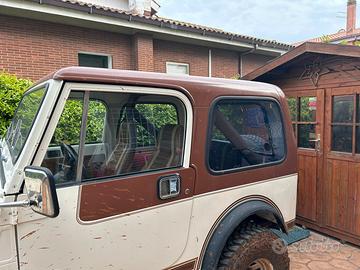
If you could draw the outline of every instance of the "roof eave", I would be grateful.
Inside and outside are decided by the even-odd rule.
[[[306,42],[283,55],[277,58],[265,65],[261,67],[242,77],[243,80],[254,80],[268,72],[284,64],[305,53],[313,53],[334,55],[348,57],[360,57],[360,47],[347,45],[330,44],[320,43]]]
[[[150,17],[139,16],[126,13],[115,12],[110,10],[99,9],[86,5],[79,5],[56,0],[28,0],[24,1],[14,0],[0,0],[0,6],[9,9],[19,10],[19,15],[25,14],[30,11],[34,17],[35,12],[39,15],[39,19],[45,19],[41,14],[45,14],[55,16],[59,16],[97,23],[104,24],[108,24],[133,30],[172,36],[179,36],[186,38],[227,45],[233,47],[237,47],[241,50],[251,48],[258,43],[260,51],[274,55],[282,54],[288,51],[293,46],[272,41],[265,40],[224,32],[218,32],[183,26],[157,20]]]

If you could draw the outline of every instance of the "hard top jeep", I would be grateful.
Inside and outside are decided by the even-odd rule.
[[[296,148],[285,97],[279,88],[271,85],[243,81],[88,68],[65,68],[54,73],[27,91],[20,103],[13,121],[1,143],[0,190],[0,269],[121,269],[134,270],[155,269],[289,269],[288,251],[271,229],[286,231],[295,218],[297,181],[296,162]]]

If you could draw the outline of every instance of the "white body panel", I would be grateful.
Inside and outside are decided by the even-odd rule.
[[[70,187],[68,188],[58,189],[58,194],[61,211],[59,216],[55,219],[45,218],[35,214],[29,209],[24,209],[19,218],[21,223],[18,227],[19,241],[20,264],[22,270],[75,269],[127,269],[131,270],[156,269],[162,269],[176,262],[184,250],[187,241],[192,202],[189,200],[178,203],[123,215],[116,218],[92,224],[82,224],[77,220],[78,187]],[[36,221],[36,217],[41,218]]]
[[[193,199],[180,201],[124,215],[97,223],[91,224],[81,224],[77,218],[78,187],[58,189],[59,201],[62,207],[60,216],[56,219],[42,218],[36,222],[28,220],[34,219],[35,214],[28,210],[20,216],[19,232],[20,260],[23,269],[34,269],[35,265],[37,270],[48,269],[99,269],[158,270],[199,257],[208,235],[216,221],[227,208],[240,199],[252,195],[262,196],[274,202],[283,214],[285,221],[289,222],[295,219],[297,174],[285,177],[205,194],[197,196]],[[191,219],[189,226],[190,215]]]
[[[16,243],[15,226],[13,225],[7,225],[3,226],[0,226],[0,268],[1,270],[10,269],[17,269],[16,250]]]
[[[186,261],[193,258],[199,257],[205,242],[206,238],[210,232],[212,227],[225,210],[235,202],[249,196],[260,196],[271,200],[280,210],[286,222],[294,221],[296,216],[297,182],[297,174],[283,177],[232,188],[218,191],[201,195],[194,198],[193,210],[189,240],[185,251],[182,257],[179,261]]]

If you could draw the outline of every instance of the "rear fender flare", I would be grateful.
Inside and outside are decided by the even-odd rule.
[[[222,252],[225,246],[227,241],[236,228],[240,226],[241,223],[251,216],[256,215],[272,215],[276,221],[277,225],[282,231],[287,232],[287,227],[280,211],[275,205],[272,205],[267,202],[258,199],[254,199],[249,201],[243,202],[238,204],[223,214],[223,218],[215,224],[215,229],[213,229],[206,246],[205,252],[203,253],[201,267],[202,270],[212,270],[216,269],[218,263]]]

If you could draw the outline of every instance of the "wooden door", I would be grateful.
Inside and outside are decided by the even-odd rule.
[[[293,125],[295,136],[297,140],[298,150],[298,171],[299,175],[298,186],[297,211],[297,218],[299,222],[304,221],[307,223],[316,223],[321,219],[320,215],[321,203],[319,196],[319,181],[322,177],[323,151],[323,126],[324,104],[324,90],[311,90],[307,91],[298,91],[287,94]]]
[[[325,151],[324,160],[325,160],[323,188],[323,222],[326,228],[331,231],[333,235],[352,242],[358,244],[360,243],[360,86],[356,87],[336,88],[327,90],[326,101],[326,130]]]

